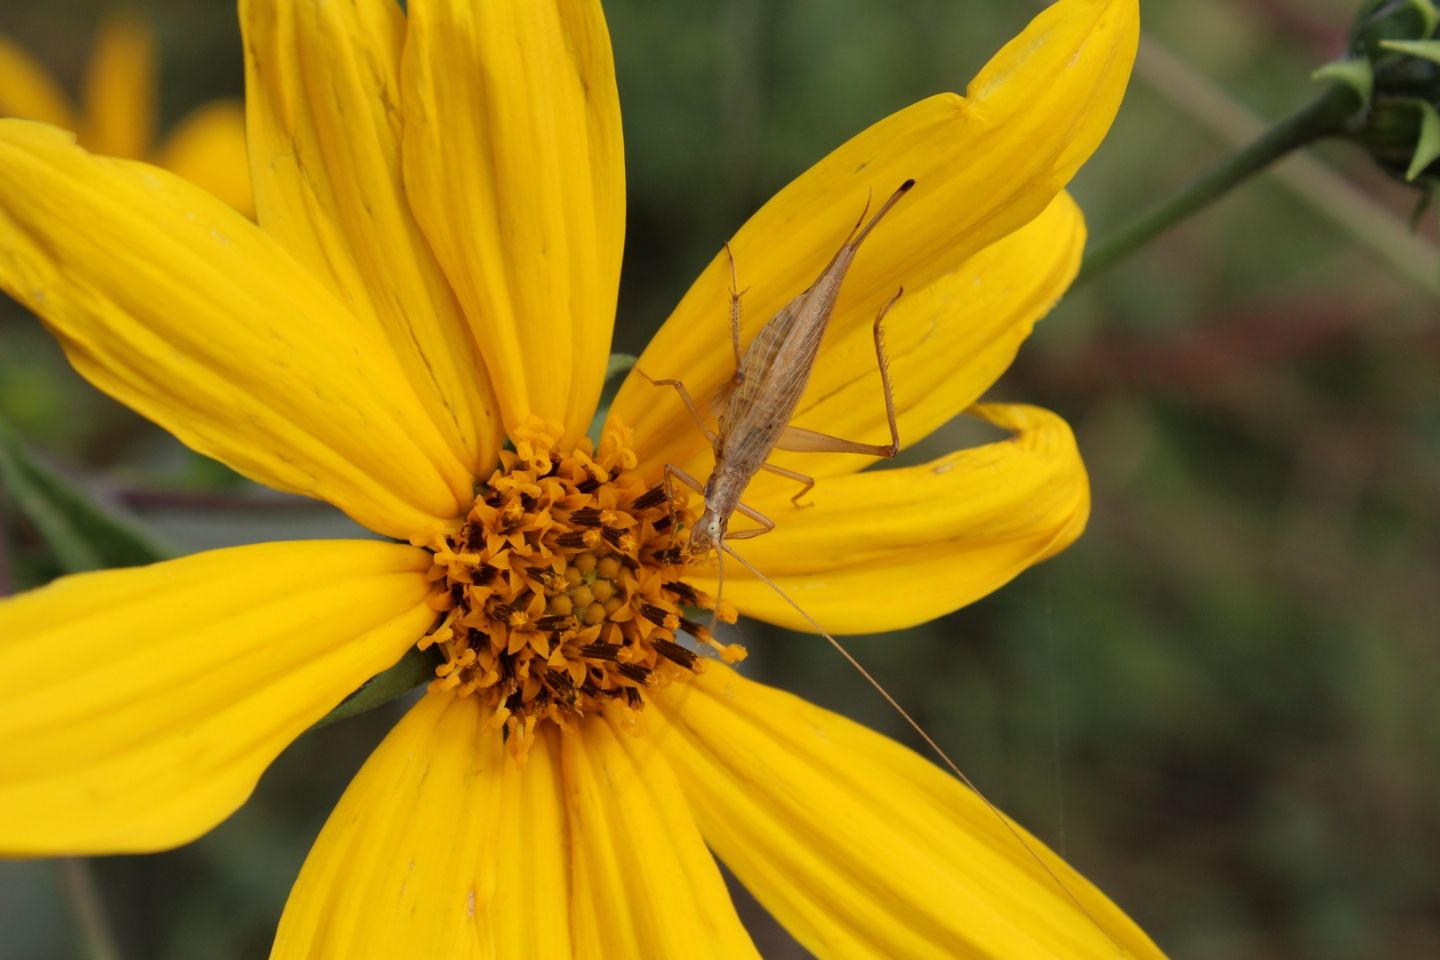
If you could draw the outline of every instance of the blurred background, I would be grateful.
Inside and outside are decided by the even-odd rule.
[[[1093,476],[1094,519],[1079,544],[984,601],[916,631],[854,640],[851,647],[949,749],[990,798],[1071,859],[1176,957],[1352,958],[1440,956],[1440,713],[1432,705],[1440,674],[1440,328],[1436,322],[1440,267],[1431,231],[1405,233],[1412,198],[1343,144],[1282,166],[1067,299],[1043,322],[994,396],[1045,404],[1073,423]],[[776,189],[845,138],[888,113],[933,92],[957,89],[1034,10],[1013,0],[708,0],[607,2],[626,125],[630,220],[616,349],[636,353],[720,242]],[[1256,117],[1278,119],[1315,95],[1308,73],[1338,53],[1356,4],[1345,0],[1145,0],[1146,49],[1113,134],[1072,186],[1100,238],[1250,137]],[[268,771],[250,804],[203,840],[168,854],[95,860],[92,873],[127,958],[263,958],[291,881],[336,797],[402,708],[396,705],[303,737]],[[27,313],[0,303],[0,412],[63,474],[131,509],[180,551],[283,536],[348,534],[353,528],[330,509],[258,490],[88,388]],[[158,29],[160,127],[210,99],[241,94],[242,65],[233,7],[217,0],[139,3]],[[752,672],[908,741],[900,723],[822,642],[742,623]],[[0,958],[84,956],[60,864],[0,864]],[[0,7],[0,32],[29,51],[74,93],[105,5],[97,0],[10,0]],[[41,582],[56,570],[13,510],[4,514],[6,590]],[[767,957],[805,956],[752,904],[743,908]],[[977,434],[958,424],[937,446]]]

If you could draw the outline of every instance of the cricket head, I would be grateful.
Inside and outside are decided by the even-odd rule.
[[[712,506],[707,495],[703,512],[691,530],[688,546],[692,556],[702,556],[718,546],[723,539],[726,528],[726,517]]]

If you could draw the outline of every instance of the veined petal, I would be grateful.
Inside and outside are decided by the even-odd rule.
[[[918,182],[864,243],[844,284],[830,322],[830,343],[846,342],[857,328],[867,335],[879,307],[901,288],[916,293],[960,267],[968,258],[1037,217],[1047,207],[1103,138],[1119,106],[1138,42],[1137,0],[1060,0],[1044,11],[979,73],[964,99],[951,93],[929,98],[878,122],[827,156],[768,201],[731,239],[742,297],[745,343],[791,299],[811,285],[851,231],[868,202],[879,204],[909,177]],[[730,271],[724,251],[719,251],[645,350],[637,367],[652,377],[681,378],[701,403],[733,375],[734,360],[729,348]],[[613,410],[648,445],[665,448],[679,436],[688,447],[694,428],[678,405],[657,401],[655,388],[633,373],[619,392]],[[814,403],[821,394],[812,391],[802,403]],[[823,349],[818,367],[829,362]]]
[[[920,441],[976,401],[1009,366],[1022,343],[1068,287],[1078,269],[1085,239],[1084,216],[1067,193],[1062,192],[1038,218],[967,260],[960,268],[917,291],[908,291],[884,317],[884,334],[902,449]],[[871,326],[859,326],[828,342],[792,423],[839,437],[872,443],[885,443],[889,434]],[[651,402],[673,404],[681,425],[663,428],[681,440],[647,452],[641,467],[658,476],[667,458],[702,477],[714,466],[708,442],[670,390],[654,395]],[[818,479],[854,473],[875,459],[847,454],[774,452],[768,461]],[[762,471],[747,490],[747,501],[790,497],[797,489],[795,481]]]
[[[777,523],[774,532],[735,544],[736,549],[832,633],[857,634],[899,629],[928,621],[983,597],[1031,566],[1061,551],[1082,533],[1089,511],[1089,482],[1069,425],[1053,413],[1030,406],[985,404],[970,412],[1015,433],[1012,439],[956,452],[922,466],[873,471],[826,479],[796,507],[786,491],[752,504]],[[801,630],[812,629],[793,607],[735,562],[725,566],[724,596],[748,615]],[[696,581],[713,592],[716,584]]]
[[[154,135],[158,91],[154,34],[148,22],[133,12],[120,12],[108,16],[100,26],[83,83],[84,128],[80,131],[81,142],[96,153],[130,159],[141,159],[149,154]]]
[[[760,958],[736,914],[714,859],[695,826],[687,801],[652,737],[634,736],[604,723],[586,722],[575,737],[560,737],[567,804],[570,808],[574,885],[571,925],[574,932],[576,957],[604,960],[613,957]]]
[[[665,760],[643,738],[627,743],[599,719],[585,723],[574,737],[540,729],[524,766],[517,765],[474,701],[441,692],[426,695],[377,749],[350,785],[310,853],[285,908],[271,958],[389,958],[397,956],[535,958],[650,956],[754,956]]]
[[[76,575],[0,603],[0,849],[9,854],[148,852],[185,843],[210,829],[243,803],[266,766],[296,737],[370,677],[394,663],[435,619],[427,604],[429,555],[412,547],[368,541],[306,541],[222,549],[146,567]]]
[[[203,188],[245,215],[252,216],[254,209],[246,144],[244,107],[237,101],[217,100],[198,107],[181,119],[157,153],[156,162],[161,166]]]
[[[404,176],[413,208],[461,302],[511,430],[532,414],[565,425],[573,442],[588,428],[601,387],[611,339],[624,233],[625,197],[620,115],[608,34],[598,0],[497,0],[480,4],[458,0],[412,0],[403,64]]]
[[[249,132],[261,226],[341,296],[358,318],[381,332],[394,351],[425,410],[457,457],[480,477],[490,472],[503,439],[492,392],[459,305],[408,206],[401,174],[400,58],[405,35],[405,16],[396,2],[320,3],[315,0],[246,0],[240,7],[246,50]]]
[[[376,749],[344,794],[313,847],[285,906],[271,957],[313,960],[413,957],[460,958],[559,958],[571,956],[569,916],[570,883],[568,826],[553,737],[542,733],[522,769],[508,757],[500,731],[487,728],[475,701],[436,692],[425,696]]]
[[[1012,824],[962,784],[899,744],[784,692],[751,682],[720,663],[691,683],[664,688],[657,697],[664,720],[653,739],[673,767],[707,842],[763,905],[816,957],[997,958],[1159,958],[1162,953],[1118,907],[1039,841]]]
[[[41,316],[60,340],[73,364],[91,383],[168,429],[188,445],[269,486],[326,499],[375,531],[405,539],[431,536],[452,521],[472,499],[472,476],[444,444],[416,400],[388,347],[354,319],[326,289],[254,225],[207,193],[164,171],[132,162],[92,157],[52,128],[21,121],[0,121],[0,286]]]
[[[0,117],[15,117],[49,123],[71,131],[75,129],[74,111],[67,96],[42,65],[21,48],[4,36],[0,36]]]

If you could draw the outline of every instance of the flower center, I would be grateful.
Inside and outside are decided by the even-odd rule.
[[[689,559],[677,534],[694,522],[685,502],[669,503],[663,484],[649,485],[637,472],[628,432],[622,427],[606,431],[597,454],[588,440],[567,453],[555,450],[561,429],[534,424],[514,435],[515,449],[501,452],[501,465],[479,489],[472,507],[453,532],[429,544],[434,556],[430,578],[437,586],[430,603],[444,618],[420,643],[421,650],[436,645],[444,656],[431,687],[476,698],[490,714],[492,728],[503,728],[517,757],[526,753],[538,722],[548,720],[564,726],[592,712],[619,709],[631,725],[649,687],[685,680],[705,667],[699,648],[708,647],[732,664],[746,656],[743,646],[721,644],[692,616],[716,608],[710,597],[685,582]],[[719,617],[733,623],[735,612],[723,604]]]

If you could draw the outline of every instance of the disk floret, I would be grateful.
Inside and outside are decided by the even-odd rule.
[[[605,432],[597,453],[588,439],[569,452],[556,451],[561,430],[535,424],[513,436],[514,449],[500,453],[501,465],[479,489],[472,506],[455,531],[429,545],[435,557],[429,576],[437,587],[429,602],[444,617],[420,643],[422,650],[436,645],[444,656],[431,687],[478,699],[490,714],[492,727],[505,729],[512,747],[523,754],[542,719],[565,725],[591,712],[616,709],[632,721],[649,687],[684,680],[704,669],[705,661],[693,644],[708,646],[729,663],[745,657],[742,646],[720,644],[694,616],[715,608],[709,596],[685,582],[687,557],[675,545],[675,533],[694,521],[682,497],[672,507],[663,484],[648,483],[637,473],[628,430],[618,426]],[[733,610],[721,609],[720,618],[734,622]]]

